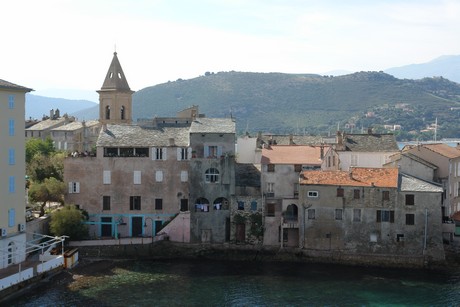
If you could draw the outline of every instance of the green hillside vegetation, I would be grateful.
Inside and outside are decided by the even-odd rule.
[[[335,133],[338,124],[341,128],[351,123],[356,128],[373,126],[380,131],[385,124],[400,124],[403,130],[399,134],[399,139],[431,137],[418,132],[438,119],[439,126],[438,137],[459,137],[458,111],[451,112],[451,108],[460,107],[460,85],[443,78],[427,78],[419,80],[399,79],[382,72],[362,72],[336,77],[305,74],[260,73],[232,72],[207,73],[203,76],[188,80],[179,80],[145,88],[135,93],[133,99],[133,119],[157,116],[172,116],[179,110],[195,105],[199,105],[200,111],[210,117],[228,117],[232,116],[236,119],[238,132],[302,133],[327,135]],[[374,112],[376,116],[369,118],[365,116],[367,112]],[[404,103],[407,108],[395,108]]]

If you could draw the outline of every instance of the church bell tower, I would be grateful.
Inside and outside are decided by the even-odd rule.
[[[130,89],[117,56],[117,52],[114,52],[113,58],[101,89],[98,91],[99,95],[99,120],[101,124],[131,124],[132,120],[132,94],[135,92]]]

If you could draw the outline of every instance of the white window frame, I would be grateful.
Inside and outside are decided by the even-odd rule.
[[[161,170],[157,170],[155,173],[155,178],[156,182],[163,182],[164,176],[163,171]]]
[[[68,185],[69,190],[68,193],[71,194],[76,194],[80,193],[80,186],[79,182],[69,182]]]
[[[103,184],[111,184],[111,171],[109,170],[104,170],[103,173]]]
[[[317,191],[307,191],[307,197],[310,198],[318,198],[319,196],[319,192]]]
[[[141,171],[134,171],[133,174],[133,184],[138,185],[142,184],[141,183]]]
[[[180,173],[181,182],[188,182],[188,171],[184,170]]]
[[[167,160],[167,148],[163,147],[152,147],[152,160]]]

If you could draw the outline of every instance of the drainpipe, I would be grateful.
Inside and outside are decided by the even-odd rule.
[[[425,224],[424,235],[424,239],[423,254],[425,254],[427,242],[427,224],[428,220],[427,209],[425,209]]]

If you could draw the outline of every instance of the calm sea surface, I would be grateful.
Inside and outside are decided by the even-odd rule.
[[[101,274],[89,275],[80,279],[79,287],[69,287],[51,282],[8,304],[14,306],[460,306],[460,271],[445,273],[419,270],[377,269],[318,264],[200,261],[174,261],[168,262],[134,261],[117,263],[115,268]]]

